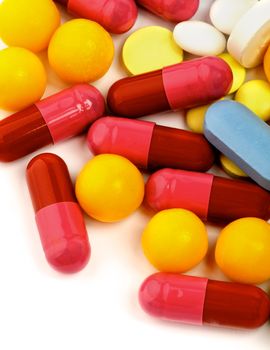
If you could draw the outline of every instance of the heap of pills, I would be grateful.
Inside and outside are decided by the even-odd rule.
[[[134,212],[143,204],[154,212],[142,234],[142,249],[149,262],[159,271],[146,279],[139,289],[139,300],[142,307],[149,315],[194,324],[217,324],[230,327],[255,328],[264,324],[270,317],[270,300],[265,291],[254,284],[260,284],[270,279],[270,227],[267,221],[270,217],[270,127],[264,122],[270,120],[270,37],[270,0],[215,0],[210,10],[210,23],[190,19],[199,8],[200,0],[173,1],[123,0],[116,1],[56,0],[71,12],[82,18],[74,19],[60,25],[60,13],[52,0],[3,0],[0,5],[0,37],[10,47],[0,51],[0,107],[17,112],[0,121],[0,161],[5,162],[15,161],[49,144],[53,144],[88,131],[87,140],[88,147],[95,156],[79,171],[74,189],[65,160],[52,153],[37,154],[27,165],[27,181],[36,215],[36,221],[46,259],[53,268],[63,273],[75,273],[85,267],[90,257],[90,245],[82,211],[97,221],[108,223],[122,220]],[[114,57],[114,45],[111,33],[120,34],[132,29],[137,17],[138,6],[164,19],[176,23],[173,31],[160,26],[143,27],[132,33],[123,44],[122,62],[130,75],[112,83],[108,88],[107,109],[102,94],[95,87],[88,84],[102,78],[110,68]],[[205,221],[223,226],[216,244],[215,259],[219,268],[231,282],[215,281],[206,278],[183,275],[201,262],[208,253],[208,237]],[[134,119],[156,113],[180,109],[186,110],[186,121],[190,131],[159,125],[153,122]],[[48,49],[49,65],[62,80],[75,85],[41,100],[46,86],[46,71],[36,53]],[[249,69],[263,64],[266,78],[247,80]],[[205,173],[215,164],[220,166],[235,179]],[[145,185],[142,174],[138,168],[152,172]],[[186,54],[199,56],[186,58]]]

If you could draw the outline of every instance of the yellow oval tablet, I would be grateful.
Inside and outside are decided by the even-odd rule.
[[[222,166],[222,167],[227,174],[233,177],[239,178],[240,177],[248,177],[235,163],[225,156],[226,155],[221,154],[220,157],[220,162]]]
[[[245,68],[238,63],[231,55],[227,53],[224,53],[218,56],[225,61],[230,67],[232,71],[233,75],[233,82],[230,92],[229,90],[229,94],[234,92],[238,90],[244,82],[246,77],[246,72]]]
[[[263,80],[251,80],[242,85],[241,87],[237,92],[235,96],[235,100],[243,104],[251,110],[258,116],[265,121],[270,120],[270,84]]]
[[[204,121],[207,110],[210,106],[210,104],[206,105],[205,105],[197,107],[190,109],[186,112],[186,122],[189,129],[194,132],[203,134],[204,130],[203,125],[204,127]]]
[[[148,26],[138,30],[129,36],[123,47],[122,54],[123,62],[126,68],[131,74],[136,75],[160,69],[166,66],[172,65],[183,61],[183,51],[174,41],[172,32],[165,28],[158,26]]]

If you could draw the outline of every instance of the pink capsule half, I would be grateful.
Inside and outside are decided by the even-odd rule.
[[[54,0],[66,6],[69,12],[84,18],[98,22],[101,25],[107,30],[112,33],[119,34],[126,32],[133,26],[137,18],[138,11],[134,0]]]
[[[252,182],[224,178],[207,173],[202,173],[164,168],[151,175],[147,181],[145,195],[145,201],[149,207],[156,211],[172,208],[184,208],[192,211],[205,220],[222,224],[230,222],[243,217],[257,217],[266,220],[270,218],[270,197],[269,192]]]
[[[0,121],[0,161],[9,162],[18,159],[47,145],[56,143],[73,137],[85,131],[89,125],[103,114],[105,109],[105,102],[103,97],[99,91],[94,87],[87,84],[79,84],[61,91],[42,100],[31,106],[8,117]]]
[[[144,311],[152,316],[168,320],[197,325],[209,324],[214,325],[230,327],[252,329],[262,326],[269,319],[270,313],[270,301],[268,295],[262,290],[256,286],[237,283],[209,280],[205,278],[182,275],[178,274],[160,273],[155,273],[147,278],[140,287],[139,294],[139,302]]]
[[[196,12],[199,6],[199,0],[137,0],[137,3],[150,11],[158,16],[162,17],[164,19],[174,22],[178,22],[185,21],[191,18]]]
[[[214,162],[215,157],[213,149],[203,135],[180,129],[157,125],[153,122],[123,118],[111,117],[104,117],[96,121],[89,130],[87,138],[89,148],[95,154],[109,153],[122,155],[130,160],[137,166],[146,169],[154,169],[167,167],[198,171],[206,171],[210,169]]]
[[[74,273],[79,271],[85,267],[90,257],[91,250],[82,212],[76,200],[74,191],[70,176],[66,164],[61,158],[54,154],[44,153],[33,158],[28,165],[26,173],[28,186],[32,201],[36,214],[36,221],[45,255],[50,265],[58,271],[66,273]]]

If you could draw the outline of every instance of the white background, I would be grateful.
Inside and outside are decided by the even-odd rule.
[[[90,262],[84,270],[76,275],[66,276],[53,271],[45,260],[34,220],[34,215],[25,180],[25,167],[33,155],[13,163],[0,165],[0,210],[1,214],[0,229],[0,350],[35,349],[41,350],[56,349],[140,349],[226,349],[265,350],[270,348],[270,328],[269,324],[255,331],[245,331],[208,327],[199,327],[170,323],[150,318],[140,309],[137,299],[137,291],[143,279],[155,271],[142,254],[140,239],[143,228],[152,215],[141,209],[127,219],[117,224],[104,224],[86,218],[92,250]],[[74,180],[84,164],[92,157],[87,148],[84,137],[80,137],[52,147],[41,150],[56,153],[66,161]],[[95,84],[106,95],[108,89],[114,81],[127,75],[121,63],[121,48],[128,34],[114,37],[116,52],[114,63],[107,75]],[[189,273],[193,275],[204,276],[211,278],[224,279],[222,273],[216,268],[213,258],[213,245],[220,228],[209,226],[210,249],[208,256],[203,263]],[[147,25],[161,25],[172,29],[173,25],[164,21],[145,11],[141,10],[136,26],[130,32]],[[150,118],[162,124],[180,127],[184,126],[183,113],[165,113],[164,115]],[[65,86],[49,70],[49,85],[45,95],[49,95]],[[202,5],[196,18],[205,19],[211,1],[201,0]],[[46,65],[46,54],[41,56]],[[269,290],[269,283],[262,286]],[[3,117],[9,113],[1,111]],[[64,19],[70,18],[64,13]]]

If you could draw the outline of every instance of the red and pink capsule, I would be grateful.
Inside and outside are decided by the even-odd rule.
[[[0,161],[7,162],[14,161],[47,145],[57,143],[60,141],[68,139],[81,133],[96,119],[104,114],[105,106],[104,98],[96,88],[87,84],[80,84],[64,90],[40,101],[35,104],[0,121]]]
[[[174,22],[178,22],[185,21],[191,18],[196,13],[199,6],[199,0],[137,0],[137,3],[151,12],[167,20]]]
[[[137,166],[146,169],[153,169],[165,167],[177,168],[198,171],[207,171],[213,165],[215,157],[213,149],[203,135],[198,134],[188,131],[157,125],[152,122],[113,117],[105,117],[99,119],[90,127],[87,138],[89,148],[94,154],[111,153],[121,155],[127,158]]]
[[[59,157],[53,154],[45,153],[37,156],[31,160],[27,167],[27,179],[28,185],[36,215],[36,221],[45,255],[50,265],[58,271],[66,273],[75,273],[85,267],[90,257],[90,246],[82,212],[76,200],[68,169],[64,161]]]
[[[171,66],[156,71],[122,79],[113,84],[108,93],[107,99],[110,110],[116,115],[126,117],[139,117],[168,110],[183,109],[191,108],[197,106],[207,104],[224,96],[228,93],[231,87],[233,77],[231,69],[225,61],[217,57],[206,57],[195,59]]]
[[[107,30],[112,33],[119,34],[126,32],[133,27],[137,18],[138,13],[136,5],[134,0],[55,0],[55,1],[64,5],[67,7],[68,11],[80,17],[88,19],[97,22]]]
[[[244,217],[256,217],[268,220],[270,217],[270,193],[254,183],[245,181],[228,179],[209,174],[170,169],[163,169],[158,171],[150,176],[146,185],[145,200],[148,206],[156,211],[172,208],[184,208],[192,211],[204,220],[220,223],[226,223]]]
[[[255,286],[236,283],[209,280],[205,278],[186,276],[177,274],[157,273],[147,278],[143,283],[139,291],[139,300],[143,310],[152,316],[169,320],[198,325],[210,324],[212,325],[251,329],[262,326],[269,319],[270,313],[270,301],[268,295],[262,290]]]

